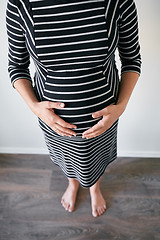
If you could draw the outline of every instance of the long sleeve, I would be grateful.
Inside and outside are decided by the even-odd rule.
[[[118,46],[119,54],[121,62],[121,74],[125,72],[137,72],[140,76],[141,70],[141,60],[140,49],[138,31],[138,22],[137,11],[135,3],[133,0],[121,0],[120,10],[120,14],[119,35],[119,41]]]
[[[30,58],[26,46],[24,33],[20,23],[20,18],[19,16],[17,7],[14,0],[8,0],[6,14],[6,23],[8,38],[8,70],[10,77],[12,85],[13,85],[16,80],[23,78],[32,81],[31,78],[29,70]]]

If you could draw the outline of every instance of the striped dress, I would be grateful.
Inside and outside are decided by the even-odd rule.
[[[24,78],[32,82],[35,93],[39,101],[65,102],[65,108],[61,109],[55,109],[55,113],[67,122],[77,125],[76,136],[69,137],[59,135],[40,119],[39,124],[43,131],[45,140],[52,161],[59,166],[67,177],[77,179],[84,188],[91,187],[103,174],[108,164],[115,160],[117,155],[117,130],[118,120],[106,131],[102,134],[94,138],[86,139],[82,139],[82,133],[97,123],[102,117],[94,119],[92,113],[102,109],[111,104],[116,104],[118,96],[119,84],[119,75],[115,61],[115,50],[118,48],[121,63],[121,73],[128,72],[136,72],[140,75],[141,62],[140,49],[138,37],[138,32],[137,9],[133,0],[26,0],[8,0],[6,16],[9,52],[9,73],[12,84],[20,78]],[[35,72],[34,79],[31,79],[29,71],[30,56],[35,64]]]

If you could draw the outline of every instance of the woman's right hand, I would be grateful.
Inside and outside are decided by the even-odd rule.
[[[34,114],[38,117],[51,128],[57,133],[64,136],[65,135],[71,137],[74,135],[76,136],[76,132],[73,131],[72,128],[77,128],[77,126],[66,122],[61,118],[57,115],[55,114],[54,109],[54,108],[61,109],[65,107],[64,103],[57,102],[45,101],[39,102],[37,98],[31,82],[32,81],[30,81],[26,79],[19,79],[15,81],[14,86],[21,95]]]
[[[63,103],[57,102],[43,101],[41,102],[37,102],[32,106],[32,110],[35,114],[38,117],[51,128],[57,133],[63,136],[65,135],[71,137],[74,135],[76,136],[76,132],[70,129],[72,128],[77,128],[77,126],[76,125],[65,122],[64,120],[54,113],[54,108],[60,109],[64,108],[65,104]]]

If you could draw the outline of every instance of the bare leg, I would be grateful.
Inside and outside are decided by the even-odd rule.
[[[106,203],[102,195],[100,188],[100,182],[101,178],[91,187],[90,188],[91,203],[92,207],[92,215],[95,217],[102,215],[106,210]]]
[[[70,178],[68,178],[69,183],[67,188],[65,192],[62,197],[61,202],[63,206],[67,211],[72,212],[74,211],[74,209],[77,193],[79,187],[79,183],[78,180]]]

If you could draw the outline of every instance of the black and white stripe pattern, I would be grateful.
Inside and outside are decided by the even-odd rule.
[[[24,78],[31,80],[28,68],[30,55],[33,59],[36,69],[34,80],[34,85],[35,91],[39,100],[59,101],[65,103],[65,109],[55,109],[55,112],[63,119],[78,126],[76,130],[78,136],[70,138],[59,136],[44,123],[40,119],[39,122],[41,127],[44,132],[46,141],[52,160],[62,168],[67,177],[71,177],[78,178],[81,184],[85,187],[91,186],[101,176],[109,162],[115,159],[116,155],[116,145],[117,123],[112,126],[112,128],[97,138],[85,140],[81,138],[81,133],[97,123],[100,118],[96,119],[92,119],[92,113],[102,109],[111,104],[115,104],[118,96],[119,82],[118,70],[117,70],[114,57],[115,50],[118,48],[122,65],[121,73],[132,71],[136,72],[140,74],[141,60],[139,50],[137,13],[134,0],[82,0],[78,1],[74,0],[25,0],[9,0],[7,10],[7,25],[9,44],[9,69],[12,85],[18,78]],[[88,165],[92,166],[90,171]],[[89,151],[89,146],[93,149]],[[98,144],[99,150],[96,150]],[[100,150],[104,148],[104,152]]]

